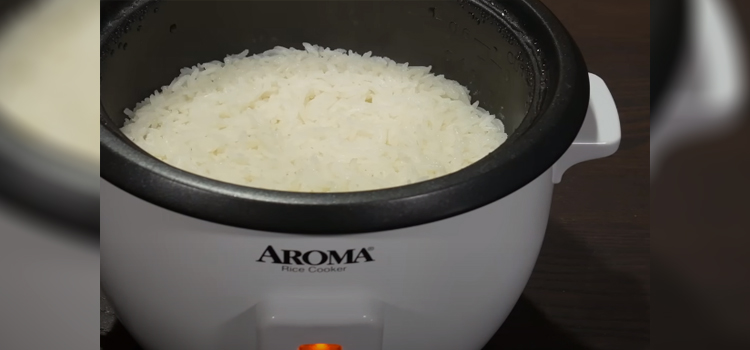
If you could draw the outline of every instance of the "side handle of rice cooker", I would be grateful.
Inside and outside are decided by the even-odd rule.
[[[604,81],[596,75],[589,73],[590,89],[590,97],[588,109],[584,122],[576,138],[568,150],[553,166],[552,171],[553,183],[559,183],[565,171],[572,166],[585,161],[607,157],[615,153],[619,146],[621,138],[621,132],[619,116],[613,97]]]

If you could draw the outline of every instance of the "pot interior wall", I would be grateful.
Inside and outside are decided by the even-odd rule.
[[[510,29],[512,25],[500,22],[511,18],[512,13],[492,3],[497,12],[495,16],[475,4],[462,1],[439,2],[406,1],[164,1],[159,3],[131,4],[117,8],[111,4],[102,7],[103,18],[110,12],[130,7],[130,15],[120,22],[107,42],[102,44],[101,80],[101,102],[107,116],[102,119],[106,126],[113,128],[122,126],[125,116],[122,111],[132,107],[178,75],[181,68],[213,60],[222,60],[226,55],[238,53],[246,49],[253,55],[277,46],[301,48],[303,42],[334,48],[350,49],[360,53],[369,52],[413,65],[433,66],[433,71],[466,85],[482,107],[501,117],[509,133],[516,131],[538,96],[534,91],[544,77],[539,75],[539,50],[525,48],[524,36]],[[554,64],[549,64],[544,75],[553,76]]]

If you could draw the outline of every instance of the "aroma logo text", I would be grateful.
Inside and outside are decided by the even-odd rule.
[[[374,261],[370,253],[374,248],[349,249],[342,252],[331,250],[324,251],[320,250],[301,251],[297,250],[287,250],[285,249],[278,251],[270,244],[263,252],[257,262],[282,265],[280,270],[290,272],[298,272],[302,273],[307,272],[315,273],[324,272],[342,272],[346,270],[346,266],[339,266],[370,262]]]

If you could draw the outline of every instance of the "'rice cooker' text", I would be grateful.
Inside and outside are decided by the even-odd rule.
[[[306,270],[311,273],[335,272],[342,272],[346,270],[346,267],[326,267],[312,266],[306,269],[304,267],[288,266],[282,266],[282,271],[295,272],[305,272]]]

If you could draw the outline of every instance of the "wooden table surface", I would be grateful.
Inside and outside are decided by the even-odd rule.
[[[566,172],[561,183],[556,188],[546,237],[537,265],[522,297],[504,325],[486,346],[485,350],[505,349],[647,349],[649,344],[650,285],[649,280],[649,41],[649,0],[543,0],[570,30],[583,53],[590,71],[602,77],[609,87],[619,108],[623,136],[620,150],[611,157],[577,165]],[[102,337],[102,349],[137,349],[122,327],[117,327]]]
[[[566,26],[582,50],[590,72],[599,75],[609,86],[619,110],[623,136],[619,151],[611,157],[576,165],[565,173],[561,183],[556,188],[546,238],[537,264],[523,296],[509,318],[485,349],[645,349],[649,347],[650,310],[649,255],[650,251],[649,182],[649,51],[650,37],[649,20],[650,6],[648,0],[543,0]]]

